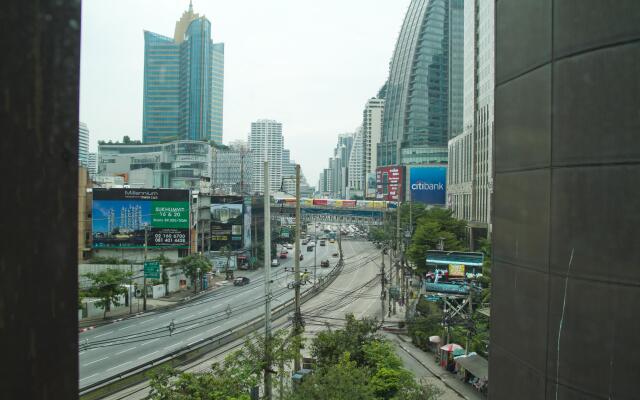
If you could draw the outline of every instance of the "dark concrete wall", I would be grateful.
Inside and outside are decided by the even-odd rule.
[[[4,0],[0,14],[0,167],[2,173],[0,239],[0,399],[75,399],[78,393],[77,336],[77,188],[78,106],[80,31],[80,0]]]
[[[639,397],[640,356],[637,345],[640,328],[640,115],[640,0],[496,0],[495,168],[492,319],[490,370],[490,399],[630,399]]]

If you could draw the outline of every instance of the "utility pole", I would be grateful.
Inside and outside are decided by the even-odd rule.
[[[316,245],[317,235],[317,223],[314,223],[314,248],[313,246],[314,254],[314,285],[315,285],[317,281],[316,278],[317,260],[316,253],[317,255],[316,249],[317,249]]]
[[[399,293],[400,287],[400,269],[399,265],[400,249],[400,222],[401,204],[399,200],[397,204],[396,217],[396,229],[395,252],[395,273],[396,271],[395,281],[394,285]],[[396,310],[398,299],[396,296],[393,303],[393,314],[396,315]]]
[[[300,207],[300,165],[296,164],[296,204],[295,215],[296,219],[295,246],[295,258],[294,262],[295,284],[295,303],[294,326],[294,335],[298,338],[302,332],[300,296],[300,287],[301,283],[300,276],[300,265],[299,261],[300,253],[300,235],[301,225],[300,216],[301,212]],[[300,371],[300,348],[299,341],[296,340],[296,353],[294,357],[294,372]]]
[[[264,241],[264,258],[265,280],[265,358],[264,381],[264,398],[267,400],[272,400],[272,386],[271,365],[272,361],[271,346],[271,273],[271,248],[270,203],[269,170],[269,162],[264,160]]]
[[[384,254],[384,250],[383,248],[381,255],[382,253],[381,274],[381,309],[382,313],[381,315],[382,323],[384,323],[385,313],[385,296],[386,298],[385,289],[385,283],[386,277],[385,273]]]
[[[147,292],[146,275],[144,272],[144,264],[146,263],[147,259],[148,236],[148,225],[149,224],[145,225],[144,234],[144,252],[143,275],[143,312],[146,312],[147,308]]]
[[[133,289],[133,266],[134,265],[130,264],[130,280],[129,291],[128,296],[129,300],[130,314],[132,314],[132,303],[133,297],[132,293],[136,293],[135,292]]]

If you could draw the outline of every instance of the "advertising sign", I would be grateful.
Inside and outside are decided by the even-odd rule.
[[[239,196],[213,196],[211,199],[211,247],[212,251],[217,251],[226,246],[233,250],[241,249],[242,245],[243,233],[244,229],[243,198]]]
[[[164,247],[181,248],[188,248],[189,236],[189,191],[172,189],[133,189],[119,188],[115,189],[93,188],[92,218],[93,248],[143,248],[145,244],[145,228],[147,235],[147,247],[152,248]]]
[[[461,264],[449,264],[448,269],[449,278],[450,277],[465,277],[465,265]]]
[[[403,194],[404,188],[403,184],[404,180],[404,166],[388,166],[386,167],[378,167],[376,171],[376,199],[388,201],[404,201]]]
[[[446,190],[447,168],[443,166],[412,166],[409,170],[409,187],[411,200],[415,202],[419,202],[432,205],[446,205]]]
[[[212,258],[211,261],[214,269],[219,273],[223,272],[227,270],[227,261],[228,263],[228,270],[233,271],[237,270],[237,259],[235,255],[230,256],[232,257],[222,256],[217,256]]]
[[[160,265],[159,261],[148,261],[144,262],[144,276],[145,278],[154,279],[160,279]]]

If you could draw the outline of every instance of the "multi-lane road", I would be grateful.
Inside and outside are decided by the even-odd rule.
[[[122,372],[193,344],[262,315],[264,311],[264,269],[241,274],[251,279],[250,284],[241,287],[227,286],[215,290],[189,303],[165,310],[148,313],[136,318],[127,319],[82,333],[79,338],[81,349],[79,356],[80,374],[79,385],[81,389],[91,384],[116,375]],[[339,298],[343,301],[350,299],[349,295],[341,295],[342,291],[375,277],[375,268],[363,268],[363,261],[372,256],[374,250],[372,245],[365,242],[343,241],[343,250],[346,264],[339,278],[325,292],[333,299]],[[292,298],[293,290],[287,288],[287,284],[293,281],[293,251],[289,250],[289,259],[283,261],[280,266],[271,268],[273,281],[272,288],[274,307]],[[330,256],[338,250],[337,243],[331,244],[327,241],[327,246],[317,246],[317,278],[327,274],[338,260]],[[314,252],[307,252],[305,246],[301,249],[304,256],[300,269],[307,269],[313,278]],[[318,296],[307,303],[313,312],[320,312],[329,303]],[[331,260],[331,268],[319,268],[322,259]],[[338,310],[345,305],[335,304]]]

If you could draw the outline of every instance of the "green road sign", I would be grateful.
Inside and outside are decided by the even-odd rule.
[[[145,278],[154,279],[160,279],[160,265],[159,261],[146,261],[144,264],[144,276]]]
[[[284,238],[289,238],[290,236],[290,229],[287,227],[283,227],[281,230],[281,237]]]

